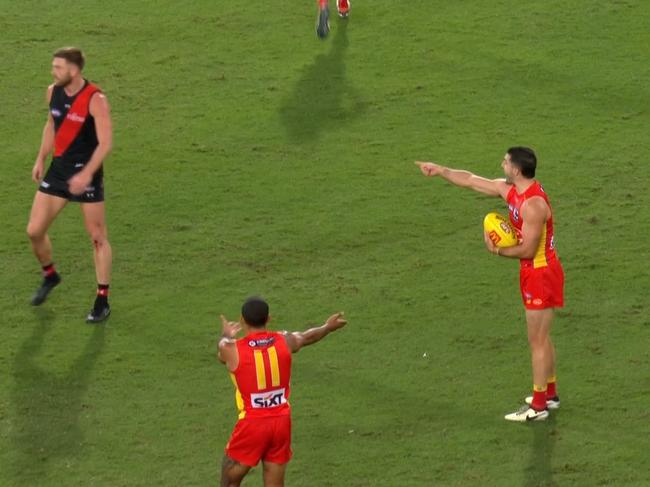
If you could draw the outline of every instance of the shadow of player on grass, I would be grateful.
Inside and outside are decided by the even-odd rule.
[[[553,479],[552,461],[552,457],[557,435],[555,417],[558,413],[554,411],[546,421],[535,424],[529,424],[532,430],[532,442],[528,464],[525,469],[524,482],[524,487],[554,487],[558,485]]]
[[[78,423],[82,412],[93,407],[83,402],[94,367],[105,343],[105,327],[84,328],[89,337],[84,349],[63,376],[48,369],[46,360],[41,359],[43,366],[36,362],[55,315],[50,310],[38,308],[34,311],[37,321],[30,337],[23,342],[14,359],[12,401],[15,409],[11,432],[14,460],[11,462],[18,485],[30,485],[44,481],[54,459],[67,458],[69,468],[72,460],[84,449],[84,435]]]
[[[305,67],[293,90],[283,102],[279,112],[282,122],[285,126],[290,140],[298,143],[316,141],[322,132],[334,126],[344,124],[359,116],[366,109],[358,91],[346,80],[345,53],[349,43],[347,35],[348,21],[338,21],[329,53],[317,56],[313,63]]]

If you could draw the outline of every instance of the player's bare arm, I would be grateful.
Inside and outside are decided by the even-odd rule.
[[[429,162],[416,161],[415,164],[418,165],[423,175],[431,177],[434,176],[439,176],[457,186],[468,188],[481,193],[496,197],[501,197],[505,199],[510,188],[510,186],[505,179],[488,179],[474,174],[468,171],[452,169],[435,163]]]
[[[90,185],[93,175],[100,167],[112,148],[112,124],[110,114],[110,108],[106,96],[102,93],[98,93],[90,100],[89,112],[94,118],[98,144],[93,153],[91,158],[82,171],[79,172],[69,180],[69,191],[73,194],[78,195],[83,193],[86,187]]]
[[[242,328],[240,323],[227,320],[225,316],[221,314],[222,330],[222,335],[218,345],[218,352],[217,356],[220,361],[226,365],[228,369],[232,371],[237,368],[239,359],[236,344],[236,335],[240,332]]]
[[[293,354],[298,352],[301,348],[318,342],[330,333],[343,327],[347,324],[347,320],[345,320],[343,311],[329,317],[324,324],[318,327],[311,328],[302,332],[283,332],[288,345]]]
[[[522,239],[520,244],[512,247],[500,248],[496,247],[486,233],[484,235],[486,246],[490,252],[506,257],[521,259],[530,259],[534,258],[539,247],[541,237],[543,233],[544,226],[548,217],[549,208],[545,202],[541,197],[534,197],[527,200],[522,207],[522,216],[523,220],[522,231]]]
[[[43,131],[41,145],[32,170],[32,179],[35,183],[39,184],[44,174],[44,170],[45,160],[52,151],[54,146],[54,139],[55,137],[54,122],[51,114],[48,109],[48,116]],[[47,89],[46,94],[46,101],[49,107],[50,102],[54,85],[50,85]]]

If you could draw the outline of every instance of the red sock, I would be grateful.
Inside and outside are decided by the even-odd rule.
[[[556,377],[554,376],[548,379],[547,388],[547,397],[549,398],[553,398],[557,396],[556,383]]]
[[[43,266],[42,265],[43,276],[46,278],[56,274],[56,270],[53,263]]]
[[[328,4],[328,0],[319,0],[319,6],[321,9],[327,6]]]
[[[109,293],[109,286],[107,283],[106,285],[102,284],[98,284],[97,291],[97,296],[108,297]]]
[[[531,403],[531,407],[536,410],[541,410],[546,409],[546,400],[547,392],[545,386],[538,386],[534,385],[533,390],[533,398]]]

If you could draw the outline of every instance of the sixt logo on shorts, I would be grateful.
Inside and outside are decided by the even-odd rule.
[[[275,339],[274,337],[270,337],[266,338],[258,339],[253,340],[253,339],[249,340],[248,345],[251,347],[261,347],[268,346],[274,343]]]
[[[285,389],[283,388],[281,389],[273,390],[268,392],[251,394],[251,404],[253,408],[271,408],[279,406],[288,402],[285,395]]]
[[[51,112],[52,116],[56,118],[60,117],[63,114],[57,109],[52,109]]]
[[[75,113],[68,113],[65,118],[74,122],[78,122],[81,123],[85,122],[86,118],[79,115]]]

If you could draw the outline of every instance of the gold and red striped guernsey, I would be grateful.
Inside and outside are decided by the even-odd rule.
[[[94,94],[101,91],[97,86],[91,83],[87,83],[86,85],[76,97],[69,109],[63,121],[56,131],[54,145],[54,157],[62,157],[79,134],[88,117],[90,101]]]
[[[551,216],[546,222],[544,226],[538,247],[533,259],[520,259],[521,266],[531,266],[534,268],[546,267],[550,261],[557,258],[555,250],[552,209],[547,195],[544,191],[542,185],[536,181],[522,194],[517,193],[514,184],[508,193],[506,200],[508,204],[510,221],[515,228],[520,239],[521,238],[523,219],[521,213],[522,204],[528,199],[537,196],[542,197],[551,210]]]
[[[236,401],[239,412],[239,419],[246,417],[266,417],[290,414],[289,399],[290,395],[291,353],[282,334],[276,332],[265,331],[251,333],[236,342],[239,358],[238,368],[231,372],[231,378],[236,390]]]

